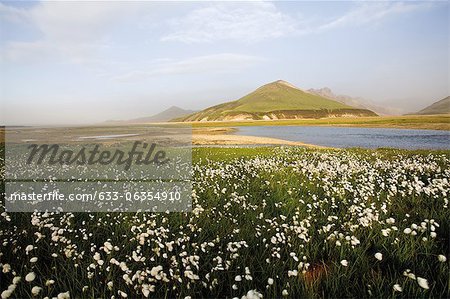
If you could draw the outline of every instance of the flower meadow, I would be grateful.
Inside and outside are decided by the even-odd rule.
[[[250,298],[397,297],[442,298],[449,297],[449,229],[450,153],[430,151],[372,150],[318,150],[293,147],[269,148],[194,148],[192,213],[7,213],[1,207],[0,226],[0,298]]]

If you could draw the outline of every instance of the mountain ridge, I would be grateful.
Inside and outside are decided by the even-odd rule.
[[[125,120],[110,120],[104,121],[107,123],[116,124],[139,123],[164,122],[168,122],[175,118],[179,118],[189,115],[198,111],[192,110],[186,110],[177,106],[173,105],[172,106],[156,114],[150,116],[131,119]]]
[[[259,87],[253,91],[237,100],[227,102],[212,106],[186,117],[175,119],[174,121],[223,121],[236,120],[285,119],[308,118],[316,118],[346,116],[350,117],[365,116],[376,116],[377,114],[370,110],[353,107],[328,98],[305,91],[284,80],[278,80]]]
[[[142,117],[129,120],[126,122],[134,122],[132,123],[139,122],[137,123],[144,122],[166,122],[172,120],[172,119],[181,117],[189,115],[198,111],[190,110],[186,110],[174,105],[172,105],[172,106],[154,115],[146,117]]]
[[[435,102],[428,106],[417,112],[411,114],[420,115],[429,115],[446,114],[450,114],[450,96],[448,96],[444,98],[436,102]]]
[[[382,107],[378,105],[371,103],[363,98],[361,97],[353,97],[346,95],[338,95],[334,93],[331,89],[327,87],[322,87],[324,88],[314,89],[312,88],[307,90],[308,92],[328,98],[342,103],[348,105],[358,108],[371,110],[380,115],[399,115],[401,114],[397,109],[390,107]]]

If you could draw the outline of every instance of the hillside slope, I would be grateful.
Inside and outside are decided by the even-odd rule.
[[[129,122],[135,123],[156,122],[164,122],[169,121],[175,118],[185,117],[186,116],[196,112],[197,111],[187,110],[183,109],[176,106],[171,106],[171,107],[159,113],[152,116],[133,119],[128,121]]]
[[[401,115],[402,113],[398,109],[384,105],[384,106],[377,104],[371,102],[360,97],[353,97],[346,95],[338,95],[334,93],[329,87],[324,87],[319,89],[308,89],[308,92],[330,99],[337,101],[344,104],[357,108],[364,109],[368,109],[380,115]]]
[[[441,100],[436,102],[425,108],[413,114],[422,115],[427,115],[446,114],[450,114],[450,96],[447,96],[447,97]]]
[[[247,95],[235,101],[228,102],[211,107],[177,120],[186,121],[213,121],[278,119],[316,118],[344,116],[375,116],[376,114],[369,110],[356,108],[321,96],[306,92],[285,81],[279,80],[274,82],[264,85]]]

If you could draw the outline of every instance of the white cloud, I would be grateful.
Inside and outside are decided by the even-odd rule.
[[[0,61],[8,61],[16,63],[32,63],[36,61],[44,61],[49,58],[51,58],[51,54],[52,48],[49,44],[41,41],[29,42],[18,42],[14,41],[9,43],[6,47],[2,48],[0,52]]]
[[[164,75],[173,75],[191,73],[232,72],[237,71],[255,64],[262,61],[264,59],[254,56],[245,55],[230,53],[223,53],[214,55],[200,56],[177,61],[167,60],[161,60],[146,68],[146,70],[138,70],[132,71],[120,76],[113,78],[114,80],[126,82],[134,81],[144,79],[150,77]]]
[[[360,25],[370,23],[372,24],[380,21],[383,19],[397,15],[406,13],[429,7],[431,3],[417,2],[408,3],[398,2],[372,2],[368,3],[358,3],[358,5],[347,13],[327,23],[321,25],[316,28],[315,32],[328,30],[351,25]]]
[[[161,41],[174,41],[188,43],[212,42],[224,40],[233,40],[243,42],[257,42],[280,37],[313,34],[351,25],[360,25],[377,22],[389,17],[429,7],[431,3],[415,2],[410,3],[396,2],[372,2],[356,3],[356,6],[341,16],[335,17],[330,20],[314,21],[304,17],[292,16],[279,10],[274,3],[261,2],[216,3],[200,8],[194,9],[184,17],[170,20],[168,24],[171,32],[162,37]]]
[[[137,19],[143,13],[150,15],[151,11],[141,9],[146,4],[142,2],[90,2],[44,1],[26,9],[0,4],[0,16],[2,22],[24,22],[40,32],[40,36],[30,41],[9,41],[3,46],[0,53],[2,60],[11,60],[15,62],[45,61],[50,57],[54,60],[59,57],[64,58],[70,62],[79,63],[89,62],[97,59],[98,51],[109,46],[115,32],[114,29],[126,22]]]
[[[42,34],[33,41],[5,41],[0,50],[0,60],[26,63],[55,61],[59,60],[83,65],[100,72],[116,63],[126,64],[127,60],[114,62],[105,60],[105,52],[111,47],[120,46],[116,30],[122,28],[132,31],[141,26],[151,25],[156,22],[156,17],[163,11],[170,13],[171,5],[166,6],[154,3],[142,2],[70,2],[44,1],[27,8],[20,8],[0,3],[0,18],[2,22],[22,22],[30,25]],[[161,41],[175,41],[187,43],[213,42],[223,40],[229,40],[248,43],[295,35],[313,34],[342,27],[376,22],[388,17],[416,10],[432,4],[415,2],[409,3],[393,2],[357,3],[355,7],[343,15],[327,21],[313,22],[304,17],[300,18],[281,11],[275,3],[263,2],[225,3],[201,4],[189,12],[186,16],[168,21],[171,32],[162,36]]]
[[[2,21],[19,22],[24,20],[28,18],[28,15],[27,10],[7,5],[4,4],[0,2],[0,20]]]
[[[287,15],[279,11],[273,3],[261,2],[248,2],[244,3],[224,3],[214,4],[194,10],[185,17],[180,19],[174,19],[169,22],[173,32],[166,35],[161,39],[164,41],[178,41],[187,43],[204,42],[211,42],[219,40],[234,40],[248,42],[253,42],[290,35],[296,31],[296,23],[294,19]]]
[[[118,2],[70,2],[45,1],[40,3],[35,7],[30,10],[30,17],[47,39],[52,41],[73,43],[86,42],[98,42],[106,39],[111,28],[116,24],[121,22],[124,18],[138,14],[140,6],[132,2],[128,3]]]

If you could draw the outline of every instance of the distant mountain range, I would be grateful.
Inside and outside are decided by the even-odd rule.
[[[446,114],[450,114],[450,96],[447,96],[447,97],[432,104],[421,110],[417,112],[411,114],[420,115],[427,115]]]
[[[167,122],[173,119],[184,117],[196,112],[197,111],[191,110],[186,110],[176,106],[171,106],[171,107],[161,112],[151,116],[132,119],[130,120],[109,120],[105,122],[110,123],[150,123],[163,122]]]
[[[192,114],[186,117],[181,117],[174,120],[179,121],[217,121],[240,120],[259,120],[282,119],[312,118],[333,117],[346,116],[350,117],[369,116],[376,116],[377,114],[370,110],[364,107],[358,107],[322,95],[317,92],[305,91],[283,80],[279,80],[260,87],[254,91],[237,100],[220,104]]]
[[[186,110],[176,106],[171,106],[171,107],[159,113],[152,116],[147,117],[143,117],[130,120],[128,122],[138,123],[151,122],[166,122],[176,118],[178,118],[186,116],[196,112],[197,111],[191,110]]]
[[[144,123],[178,121],[214,121],[292,119],[303,118],[346,117],[354,117],[384,115],[401,115],[400,111],[394,108],[378,106],[360,97],[353,97],[346,95],[337,95],[328,87],[313,89],[303,90],[283,80],[279,80],[260,87],[254,91],[237,100],[224,103],[210,107],[200,111],[186,110],[176,106],[171,107],[155,115],[122,121],[106,121],[110,123]],[[450,114],[450,97],[447,97],[415,113],[408,113],[418,115]]]
[[[394,108],[388,107],[384,107],[376,105],[360,97],[353,97],[346,95],[338,95],[334,94],[332,90],[327,87],[317,89],[308,89],[308,92],[330,99],[334,100],[347,105],[362,109],[368,109],[375,112],[380,115],[397,115],[401,114],[399,110]]]

